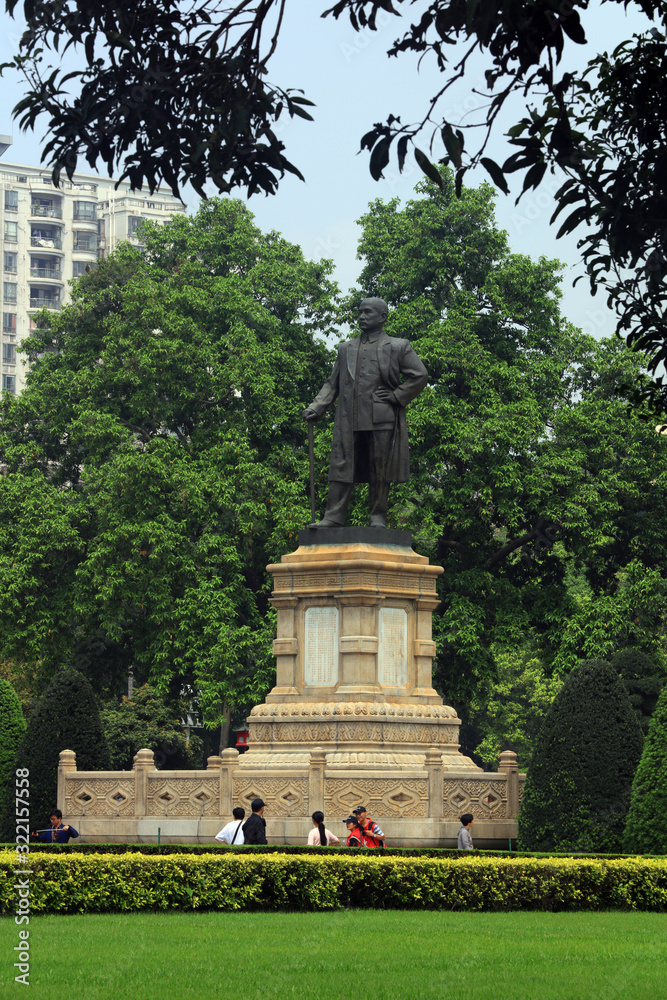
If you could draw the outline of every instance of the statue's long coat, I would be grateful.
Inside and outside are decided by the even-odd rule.
[[[383,332],[377,340],[377,349],[381,383],[394,392],[399,405],[395,406],[379,401],[373,402],[373,420],[384,428],[389,424],[396,427],[388,478],[390,482],[406,482],[409,478],[409,456],[406,411],[405,407],[426,385],[429,375],[408,340],[390,337]],[[329,477],[329,481],[348,482],[368,482],[368,469],[355,466],[353,416],[355,378],[359,338],[340,344],[334,370],[310,406],[319,416],[339,397],[335,418]],[[361,383],[359,387],[360,393],[374,389]]]

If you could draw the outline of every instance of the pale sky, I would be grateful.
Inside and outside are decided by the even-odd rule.
[[[392,163],[381,182],[371,180],[366,152],[356,156],[362,134],[392,112],[408,123],[422,117],[427,100],[442,84],[442,77],[427,59],[418,72],[414,56],[387,59],[386,50],[404,29],[401,19],[382,14],[379,31],[356,33],[347,19],[321,19],[319,13],[333,2],[317,3],[312,0],[290,0],[278,50],[270,63],[269,80],[286,88],[301,88],[314,104],[315,123],[288,119],[280,131],[288,157],[306,177],[305,184],[287,174],[276,196],[255,195],[248,204],[262,230],[278,229],[289,241],[300,244],[308,258],[332,258],[336,264],[335,276],[344,291],[355,284],[360,267],[355,255],[359,231],[356,221],[366,210],[369,202],[377,198],[409,200],[421,175],[414,163],[400,176]],[[563,310],[568,319],[596,337],[612,333],[615,323],[602,294],[591,298],[585,278],[573,290],[572,279],[582,272],[576,243],[583,233],[557,241],[549,220],[554,207],[551,195],[563,181],[547,176],[538,191],[525,196],[516,207],[515,195],[497,194],[496,213],[499,225],[508,231],[511,249],[537,259],[541,254],[566,262]],[[595,29],[590,31],[591,18],[584,22],[593,44],[589,48],[571,47],[578,66],[603,48],[609,50],[649,22],[638,13],[626,16],[620,3],[606,3],[593,14]],[[42,132],[21,134],[11,120],[11,109],[22,96],[21,79],[9,74],[1,80],[4,114],[0,119],[0,133],[13,134],[14,145],[4,156],[9,162],[39,164]],[[451,91],[443,110],[453,121],[478,107],[480,101],[471,90],[484,84],[481,69]],[[4,62],[16,52],[19,34],[16,23],[3,13],[4,22],[0,43],[0,60]],[[501,163],[511,151],[499,133],[487,154]],[[482,169],[468,183],[489,179]],[[196,208],[197,196],[191,191],[187,207]],[[78,165],[82,172],[91,173],[85,161]]]

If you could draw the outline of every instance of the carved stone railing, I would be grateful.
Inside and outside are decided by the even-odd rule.
[[[165,840],[210,841],[238,804],[249,811],[252,799],[260,795],[265,802],[270,841],[298,842],[310,828],[310,814],[319,808],[337,824],[357,803],[366,805],[370,814],[393,832],[392,843],[417,839],[439,842],[450,837],[460,815],[470,811],[475,817],[477,831],[486,830],[485,839],[502,840],[516,836],[516,817],[520,808],[524,775],[519,774],[516,753],[502,752],[498,772],[457,770],[444,766],[442,748],[428,747],[418,768],[390,775],[385,772],[374,777],[373,753],[357,753],[346,772],[327,767],[329,754],[320,746],[304,752],[303,768],[256,772],[240,765],[239,751],[229,748],[220,756],[209,756],[206,770],[156,770],[152,750],[142,749],[136,754],[132,771],[77,771],[75,752],[68,750],[61,751],[58,778],[58,805],[66,818],[90,840],[156,839],[159,830]],[[418,823],[420,834],[410,832],[413,823]]]

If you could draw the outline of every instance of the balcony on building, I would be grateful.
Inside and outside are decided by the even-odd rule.
[[[62,306],[60,289],[53,286],[41,286],[30,284],[30,292],[29,307],[31,310],[45,308],[59,310]]]
[[[32,225],[31,227],[31,237],[30,242],[32,247],[37,247],[50,250],[62,250],[62,227],[43,225]]]
[[[97,227],[95,222],[95,230],[85,230],[75,229],[73,232],[73,251],[79,253],[88,253],[96,255],[97,247]]]
[[[39,256],[31,255],[30,260],[30,277],[45,280],[63,282],[60,257],[47,255]]]
[[[37,195],[33,193],[31,202],[30,213],[30,218],[41,218],[62,219],[62,198],[54,195],[53,196]]]

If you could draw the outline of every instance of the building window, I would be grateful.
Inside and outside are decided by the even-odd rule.
[[[18,191],[6,190],[5,193],[5,211],[18,211]]]
[[[74,201],[73,206],[73,216],[74,220],[83,221],[95,222],[97,217],[96,214],[96,203],[83,201]]]
[[[91,269],[93,265],[91,263],[84,261],[74,261],[73,264],[73,277],[77,278],[81,276]]]
[[[142,226],[145,220],[141,217],[132,216],[128,216],[128,235],[132,236],[136,234],[137,230]]]
[[[16,314],[10,313],[3,313],[3,331],[7,333],[15,333],[16,329]]]
[[[16,378],[14,375],[2,374],[2,390],[10,393],[15,394],[16,388]]]
[[[6,343],[2,345],[2,350],[3,364],[7,364],[16,365],[16,349],[14,345]]]
[[[4,240],[7,242],[18,242],[18,223],[16,222],[4,221]]]
[[[80,251],[95,252],[97,248],[97,238],[96,234],[82,231],[73,231],[74,241],[73,249],[76,251]]]
[[[17,283],[13,282],[4,282],[3,295],[6,302],[16,303],[17,299]]]
[[[98,219],[97,225],[98,231],[98,236],[101,240],[105,238],[105,219]]]
[[[17,271],[17,265],[18,257],[17,253],[11,252],[4,252],[4,271],[16,273]]]

